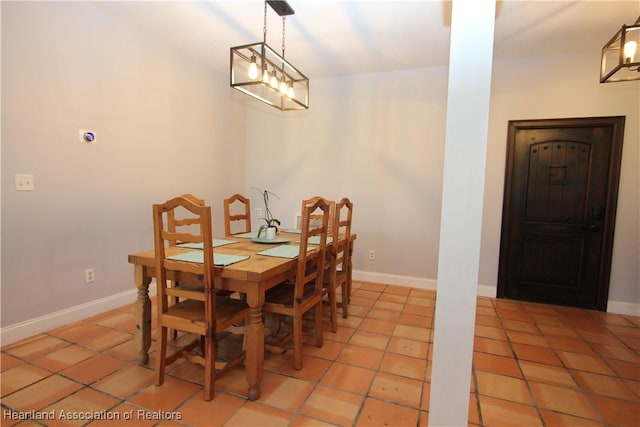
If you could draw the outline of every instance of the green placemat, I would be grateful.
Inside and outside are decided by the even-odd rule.
[[[238,242],[233,240],[217,239],[213,239],[213,245],[214,249],[216,247],[237,243]],[[201,243],[183,243],[176,246],[193,249],[203,249],[203,244]]]
[[[218,266],[225,266],[245,260],[249,258],[249,256],[214,253],[214,264]],[[191,251],[167,257],[169,259],[178,261],[182,261],[199,263],[203,263],[204,252],[200,251]]]
[[[298,245],[280,245],[257,253],[260,255],[271,256],[275,257],[288,258],[292,259],[298,257],[300,249]],[[308,248],[307,251],[313,250],[315,248]]]

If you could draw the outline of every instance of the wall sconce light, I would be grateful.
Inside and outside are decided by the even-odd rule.
[[[602,49],[600,83],[636,80],[640,80],[640,16],[633,25],[623,25],[622,27]]]
[[[230,83],[231,87],[283,111],[309,109],[309,79],[295,67],[285,59],[285,28],[286,16],[295,13],[286,1],[265,1],[264,14],[263,41],[259,42],[230,48]],[[267,3],[282,19],[283,26],[282,37],[282,56],[266,44],[267,22]]]

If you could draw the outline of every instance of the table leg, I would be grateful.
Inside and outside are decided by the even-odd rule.
[[[135,307],[136,328],[134,341],[136,346],[139,351],[139,364],[144,365],[148,363],[148,353],[151,342],[151,303],[148,292],[151,278],[145,274],[144,266],[138,265],[134,265],[134,279],[137,289],[137,297]]]
[[[247,295],[247,302],[250,308],[248,323],[246,330],[246,353],[245,368],[247,381],[249,385],[248,396],[248,400],[256,400],[260,397],[261,391],[260,387],[263,375],[264,361],[264,324],[262,318],[262,306],[264,302],[264,295],[254,294],[252,293]]]

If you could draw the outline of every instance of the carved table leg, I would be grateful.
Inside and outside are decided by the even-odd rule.
[[[264,357],[264,325],[262,319],[262,307],[264,299],[264,295],[247,294],[247,302],[250,307],[248,323],[246,330],[246,353],[245,368],[247,381],[249,385],[248,396],[248,400],[257,400],[260,396],[261,392],[260,385],[263,377]]]
[[[143,266],[138,265],[134,265],[134,279],[137,289],[137,297],[135,305],[136,330],[135,333],[135,344],[139,351],[139,364],[144,365],[149,361],[148,352],[151,342],[151,302],[148,293],[151,277],[146,276]]]

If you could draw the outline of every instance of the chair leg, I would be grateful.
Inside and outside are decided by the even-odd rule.
[[[155,384],[159,386],[163,384],[165,375],[166,364],[167,342],[168,328],[164,327],[159,327],[159,333],[160,333],[158,345],[156,367]]]
[[[348,318],[348,309],[350,297],[349,296],[349,286],[348,281],[344,281],[341,286],[342,298],[342,315],[344,319]]]
[[[294,351],[294,368],[298,370],[302,369],[303,365],[303,325],[303,321],[302,316],[294,315],[292,321],[293,319],[293,329]]]
[[[213,399],[214,391],[215,375],[216,347],[215,338],[209,335],[205,336],[204,343],[205,372],[204,385],[204,400],[209,401]]]
[[[336,292],[337,288],[334,283],[331,283],[329,291],[329,305],[330,309],[331,329],[332,332],[335,333],[337,332],[337,303]]]
[[[315,317],[316,347],[322,347],[323,345],[323,304],[321,300],[319,303],[315,305],[314,310]]]

